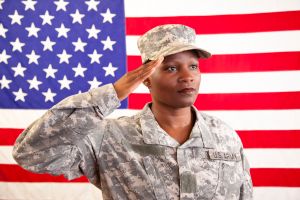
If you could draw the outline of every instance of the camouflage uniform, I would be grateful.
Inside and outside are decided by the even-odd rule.
[[[103,199],[143,199],[174,200],[179,199],[184,200],[201,199],[205,200],[238,199],[252,199],[252,185],[247,162],[243,152],[241,141],[235,132],[220,120],[200,112],[193,108],[197,118],[188,140],[182,145],[172,138],[159,126],[152,113],[149,104],[139,113],[131,117],[124,117],[117,119],[105,119],[105,117],[117,108],[120,104],[113,86],[109,84],[88,92],[72,96],[67,98],[49,110],[22,133],[17,140],[13,152],[13,156],[20,165],[28,170],[39,173],[49,173],[55,175],[62,174],[70,180],[83,175],[87,177],[89,181],[102,190]]]

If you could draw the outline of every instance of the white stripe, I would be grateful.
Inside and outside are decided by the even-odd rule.
[[[213,54],[232,54],[255,53],[278,52],[283,52],[300,51],[300,31],[277,31],[275,32],[266,32],[252,33],[230,34],[217,34],[201,35],[197,35],[196,41],[196,45],[200,47],[205,49]],[[137,40],[139,36],[126,36],[126,46],[128,55],[140,55],[139,51],[137,47]]]
[[[245,149],[245,154],[249,162],[251,168],[300,168],[300,149],[295,149],[291,148],[285,149],[282,148],[278,149],[269,149],[263,148],[265,149]]]
[[[268,148],[260,149],[254,149],[250,148],[252,149],[245,149],[245,153],[250,164],[251,168],[300,168],[300,155],[300,149],[266,149]],[[12,156],[12,151],[13,147],[11,146],[0,146],[0,163],[3,164],[16,164]]]
[[[12,155],[13,147],[14,146],[0,146],[0,164],[17,164],[15,160],[14,160]]]
[[[210,114],[219,118],[224,121],[236,130],[300,130],[300,125],[299,121],[300,117],[300,109],[294,110],[260,110],[238,111],[206,111],[206,113]]]
[[[102,200],[101,191],[91,184],[89,183],[18,183],[0,182],[0,191],[4,191],[0,193],[0,199],[4,199],[33,200],[92,200]]]
[[[241,93],[280,92],[296,91],[300,91],[300,70],[296,71],[285,71],[263,72],[257,72],[235,73],[202,73],[201,78],[200,93],[206,93],[204,94],[213,93]],[[149,89],[142,84],[133,92],[136,93],[149,93]]]
[[[300,125],[299,121],[300,117],[300,109],[295,109],[293,110],[259,110],[237,111],[206,111],[204,112],[217,117],[221,119],[227,123],[236,130],[300,130]],[[22,129],[25,128],[43,113],[46,111],[44,110],[28,110],[0,109],[0,116],[8,116],[6,117],[0,117],[0,128],[18,128]],[[120,109],[115,110],[108,118],[116,118],[122,116],[131,116],[138,112],[138,110]]]
[[[300,188],[294,187],[254,187],[254,200],[295,200],[299,199],[300,195]]]
[[[258,13],[275,12],[296,10],[300,10],[300,5],[299,0],[242,0],[244,1],[237,0],[233,0],[229,1],[225,0],[209,0],[211,1],[203,0],[162,0],[164,1],[158,0],[125,0],[125,13],[126,17],[148,17],[171,16],[192,16],[211,15],[234,14]]]

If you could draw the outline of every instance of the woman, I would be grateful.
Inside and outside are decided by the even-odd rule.
[[[221,121],[211,116],[199,112],[193,105],[197,96],[200,83],[199,58],[208,58],[211,54],[195,45],[195,32],[192,28],[182,25],[174,24],[155,27],[143,35],[138,42],[144,64],[135,70],[126,74],[114,84],[109,84],[82,94],[75,95],[65,99],[53,107],[43,116],[32,124],[19,136],[14,147],[13,156],[20,165],[30,171],[41,173],[49,173],[55,175],[63,174],[69,179],[73,179],[83,175],[87,177],[89,181],[102,190],[103,199],[252,199],[252,185],[249,170],[240,139],[234,131]],[[131,117],[124,117],[117,119],[104,119],[120,105],[120,101],[124,99],[142,82],[148,87],[152,97],[152,103],[147,104],[141,112]]]

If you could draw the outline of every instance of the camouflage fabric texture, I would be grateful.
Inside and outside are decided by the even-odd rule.
[[[20,166],[30,171],[38,173],[48,173],[54,175],[62,174],[69,179],[73,179],[85,175],[90,182],[102,190],[103,199],[110,200],[128,199],[133,200],[137,199],[146,200],[156,199],[161,200],[215,200],[228,199],[232,200],[245,199],[252,199],[252,184],[248,164],[243,152],[242,144],[236,132],[218,119],[198,111],[193,107],[197,118],[189,139],[181,145],[171,137],[159,126],[147,104],[142,111],[131,117],[124,117],[117,119],[104,119],[107,115],[114,111],[120,104],[112,83],[84,93],[69,97],[57,104],[27,128],[18,138],[13,149],[13,156]]]
[[[196,42],[196,35],[195,30],[190,27],[184,25],[178,24],[169,24],[165,25],[158,26],[150,30],[143,35],[138,39],[138,47],[140,51],[143,63],[149,60],[156,60],[161,56],[165,56],[169,55],[188,50],[194,50],[198,53],[199,57],[206,58],[210,57],[212,55],[205,50],[197,47]]]

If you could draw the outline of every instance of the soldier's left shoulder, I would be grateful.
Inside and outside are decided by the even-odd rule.
[[[215,116],[213,116],[203,112],[199,112],[210,131],[214,136],[218,142],[218,143],[223,144],[228,144],[233,145],[242,146],[241,140],[239,136],[235,130],[225,122],[217,117]]]

